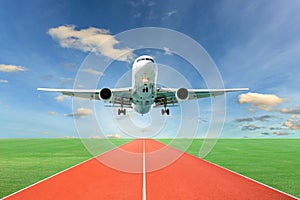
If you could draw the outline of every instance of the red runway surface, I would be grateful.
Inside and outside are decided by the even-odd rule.
[[[175,199],[247,199],[297,199],[217,166],[195,157],[160,143],[154,140],[140,140],[135,140],[120,147],[99,156],[100,159],[115,166],[122,166],[122,170],[138,172],[136,173],[128,173],[113,169],[101,163],[95,158],[67,170],[41,182],[5,198],[5,200],[22,199],[28,199],[32,200],[39,199],[116,199],[144,200]],[[163,164],[173,160],[175,156],[178,160],[162,168]]]

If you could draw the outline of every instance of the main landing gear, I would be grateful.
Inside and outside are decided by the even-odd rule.
[[[164,115],[165,114],[169,115],[170,113],[169,109],[167,107],[167,100],[168,99],[164,98],[164,107],[161,111],[161,114]]]
[[[124,103],[123,102],[123,98],[121,98],[121,108],[118,109],[118,115],[124,114],[125,116],[126,114],[126,110],[127,109],[123,108]]]
[[[118,111],[118,115],[124,114],[125,116],[126,114],[126,109],[124,108],[119,108]]]

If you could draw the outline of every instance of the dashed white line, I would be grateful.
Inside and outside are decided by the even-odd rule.
[[[142,191],[143,189],[142,193],[143,193],[142,199],[145,200],[146,200],[146,165],[145,150],[145,140],[143,140],[143,186]]]

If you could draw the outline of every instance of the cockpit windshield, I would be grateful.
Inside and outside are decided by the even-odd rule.
[[[136,61],[137,62],[141,61],[142,60],[146,60],[150,61],[154,63],[154,60],[151,58],[147,57],[145,58],[141,58]]]

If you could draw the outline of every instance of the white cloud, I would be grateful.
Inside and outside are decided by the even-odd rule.
[[[255,109],[250,107],[249,109],[248,107],[248,111],[253,113],[257,111]]]
[[[84,72],[94,75],[101,76],[104,75],[102,74],[104,73],[91,68],[86,68],[81,71]]]
[[[56,115],[57,113],[53,111],[48,112],[49,115]]]
[[[259,117],[255,117],[253,118],[257,121],[259,121],[263,122],[268,121],[273,118],[274,118],[274,116],[268,115],[264,115]]]
[[[110,134],[105,136],[108,138],[120,138],[122,137],[118,134],[112,135],[114,134]]]
[[[94,139],[101,139],[102,137],[98,135],[92,135],[87,138]]]
[[[272,134],[275,134],[279,136],[288,135],[290,133],[285,132],[277,131]]]
[[[86,87],[82,84],[77,84],[79,83],[76,84],[77,88],[84,88]]]
[[[281,113],[290,114],[300,114],[300,106],[296,106],[298,107],[292,109],[284,108],[279,109],[279,110]]]
[[[70,78],[60,77],[60,83],[61,87],[66,88],[64,87],[69,87],[73,85],[75,80],[74,78]]]
[[[63,138],[69,139],[78,138],[77,136],[64,136]]]
[[[177,10],[175,9],[173,10],[172,10],[166,13],[167,17],[170,17],[177,13]]]
[[[132,16],[135,18],[140,18],[141,17],[141,13],[140,12],[135,14]]]
[[[300,130],[300,116],[298,116],[292,115],[288,120],[283,123],[283,127],[284,126],[290,129],[291,130]]]
[[[292,119],[296,119],[300,120],[300,116],[298,115],[291,115],[290,118]]]
[[[65,114],[65,116],[72,116],[76,118],[83,118],[85,117],[93,114],[93,111],[91,109],[83,108],[77,108],[79,109],[75,110],[75,112],[71,114]]]
[[[48,32],[51,37],[59,42],[62,47],[67,48],[73,48],[78,49],[84,52],[93,52],[104,55],[104,56],[121,61],[131,61],[133,57],[133,50],[129,48],[125,48],[121,49],[115,48],[115,45],[119,43],[114,37],[114,36],[110,34],[109,30],[92,27],[86,29],[76,30],[74,25],[65,25],[54,28],[50,28]]]
[[[9,65],[4,64],[0,64],[0,71],[5,72],[11,73],[12,72],[27,71],[27,68],[23,67],[24,66]]]
[[[177,11],[178,10],[174,9],[170,11],[165,13],[163,17],[162,16],[162,20],[167,20],[168,19],[177,13]]]
[[[135,8],[141,6],[147,6],[151,7],[149,6],[154,6],[156,3],[153,1],[149,0],[145,0],[139,1],[139,0],[137,1],[133,0],[128,2],[131,6]]]
[[[245,130],[250,130],[251,131],[263,128],[258,126],[257,126],[254,124],[250,124],[248,125],[244,125],[242,128],[243,132]]]
[[[252,122],[253,120],[253,118],[246,117],[244,118],[239,118],[234,121],[236,122]]]
[[[165,55],[172,55],[172,53],[169,48],[165,47],[163,48]]]
[[[239,97],[238,102],[241,104],[247,104],[245,103],[251,104],[256,107],[262,110],[267,111],[271,111],[275,105],[276,106],[279,105],[285,101],[287,99],[281,98],[273,94],[262,94],[254,93],[248,92],[250,93],[238,95],[240,96]]]
[[[62,102],[66,99],[64,98],[67,98],[67,96],[62,95],[58,95],[60,96],[55,97],[55,100],[58,102]]]
[[[0,79],[0,83],[8,83],[8,80]]]

